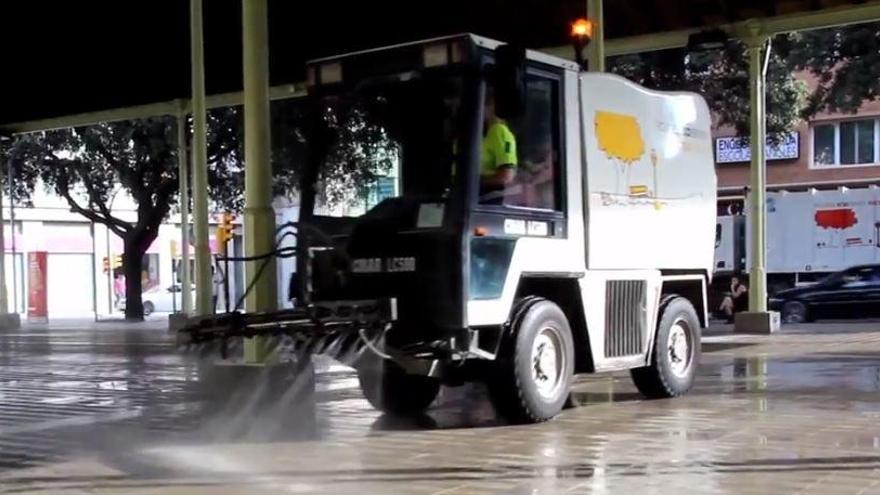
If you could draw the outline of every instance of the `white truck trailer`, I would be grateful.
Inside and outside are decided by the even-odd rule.
[[[880,187],[872,186],[861,188],[841,188],[830,190],[811,189],[797,192],[781,191],[767,193],[767,262],[768,284],[771,293],[805,283],[813,282],[829,274],[857,265],[880,263]],[[716,230],[716,250],[715,259],[716,285],[723,285],[728,276],[735,272],[747,273],[751,264],[749,220],[751,216],[748,207],[743,216],[723,216],[718,218]]]
[[[306,353],[328,353],[356,366],[365,396],[376,408],[393,413],[418,413],[432,405],[440,386],[485,381],[498,412],[514,421],[537,422],[557,415],[568,397],[573,374],[630,370],[637,388],[649,397],[674,397],[690,389],[700,354],[700,334],[707,321],[706,292],[712,271],[716,189],[709,111],[703,99],[695,94],[653,92],[614,75],[585,73],[573,62],[471,35],[461,35],[324,59],[308,64],[309,98],[316,116],[311,138],[312,154],[303,176],[298,238],[301,308],[273,313],[207,319],[188,329],[194,341],[283,334]],[[359,197],[363,209],[333,216],[326,207],[332,192],[355,177],[367,177],[381,161],[397,183]],[[371,161],[369,147],[382,148]]]

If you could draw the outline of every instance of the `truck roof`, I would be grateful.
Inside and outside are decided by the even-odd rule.
[[[492,50],[494,50],[506,43],[470,33],[459,34],[432,38],[363,50],[327,57],[317,59],[309,60],[306,65],[326,62],[371,53],[398,48],[427,44],[443,41],[459,39],[467,39],[475,45]],[[579,67],[575,62],[570,60],[535,50],[527,49],[527,59],[570,70],[578,71]]]

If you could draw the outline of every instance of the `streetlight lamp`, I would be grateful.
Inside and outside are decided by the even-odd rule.
[[[575,61],[582,70],[587,70],[583,51],[590,43],[592,39],[594,31],[594,23],[590,20],[581,18],[573,22],[571,26],[571,38],[575,52]]]

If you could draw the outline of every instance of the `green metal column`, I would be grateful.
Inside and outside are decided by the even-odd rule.
[[[9,312],[8,295],[6,283],[5,268],[5,239],[2,194],[0,192],[0,314],[8,314]],[[12,235],[14,235],[14,226],[10,230]],[[2,169],[2,163],[0,163],[0,169]],[[10,204],[12,200],[10,196]],[[15,261],[13,258],[13,264]],[[13,284],[13,290],[15,289]]]
[[[208,228],[208,189],[207,166],[206,119],[204,75],[202,0],[191,0],[191,55],[193,131],[192,148],[193,212],[194,233],[196,290],[196,314],[205,315],[212,313],[212,288],[211,257]]]
[[[751,90],[750,98],[751,126],[750,144],[751,148],[751,181],[750,185],[751,215],[751,264],[749,278],[749,311],[755,313],[767,312],[766,255],[765,225],[766,219],[766,165],[764,152],[766,139],[765,76],[765,53],[768,37],[761,34],[758,26],[749,26],[750,37],[746,39],[750,68]]]
[[[244,256],[253,256],[268,253],[274,249],[275,229],[275,214],[272,207],[270,122],[269,118],[268,13],[267,0],[242,0],[243,48],[245,143],[245,197],[244,220]],[[245,280],[254,286],[245,298],[245,308],[247,312],[271,311],[277,308],[275,259],[248,262],[245,266]],[[245,359],[252,362],[264,360],[264,347],[258,339],[247,339],[245,349]]]
[[[184,106],[182,103],[177,119],[178,173],[179,177],[180,198],[179,205],[180,211],[181,239],[179,271],[182,289],[181,296],[181,309],[183,314],[188,315],[192,313],[192,306],[189,259],[190,236],[189,209],[190,205],[189,196],[189,175],[187,163],[186,128],[187,120]]]
[[[604,23],[603,0],[587,0],[588,17],[593,23],[593,35],[592,40],[588,48],[588,67],[591,72],[605,72],[605,52],[604,29]]]

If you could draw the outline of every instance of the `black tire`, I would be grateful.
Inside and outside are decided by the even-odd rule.
[[[369,403],[376,409],[389,414],[410,416],[420,414],[430,407],[438,395],[440,388],[439,380],[428,377],[408,374],[398,365],[392,361],[375,359],[370,364],[358,367],[358,376],[362,392]]]
[[[788,301],[783,306],[782,315],[782,322],[790,324],[796,324],[811,322],[809,311],[806,305],[799,301]]]
[[[154,306],[152,302],[148,301],[147,301],[143,303],[143,310],[144,316],[148,316],[153,313],[154,309]]]
[[[639,391],[647,398],[667,398],[683,395],[692,388],[700,358],[700,343],[701,333],[699,320],[691,303],[686,298],[676,297],[668,300],[666,304],[661,306],[661,314],[651,355],[651,365],[631,370],[632,379]],[[675,343],[677,344],[682,335],[687,338],[687,346],[686,350],[670,342],[670,335],[672,331],[675,326]],[[678,352],[686,356],[677,356]]]
[[[497,360],[493,364],[489,387],[490,397],[497,413],[513,423],[535,423],[548,420],[559,414],[568,399],[574,368],[574,345],[569,324],[564,312],[553,302],[538,298],[530,298],[519,302],[509,333],[504,336]],[[548,349],[553,353],[547,355],[547,370],[540,369],[545,354]]]

